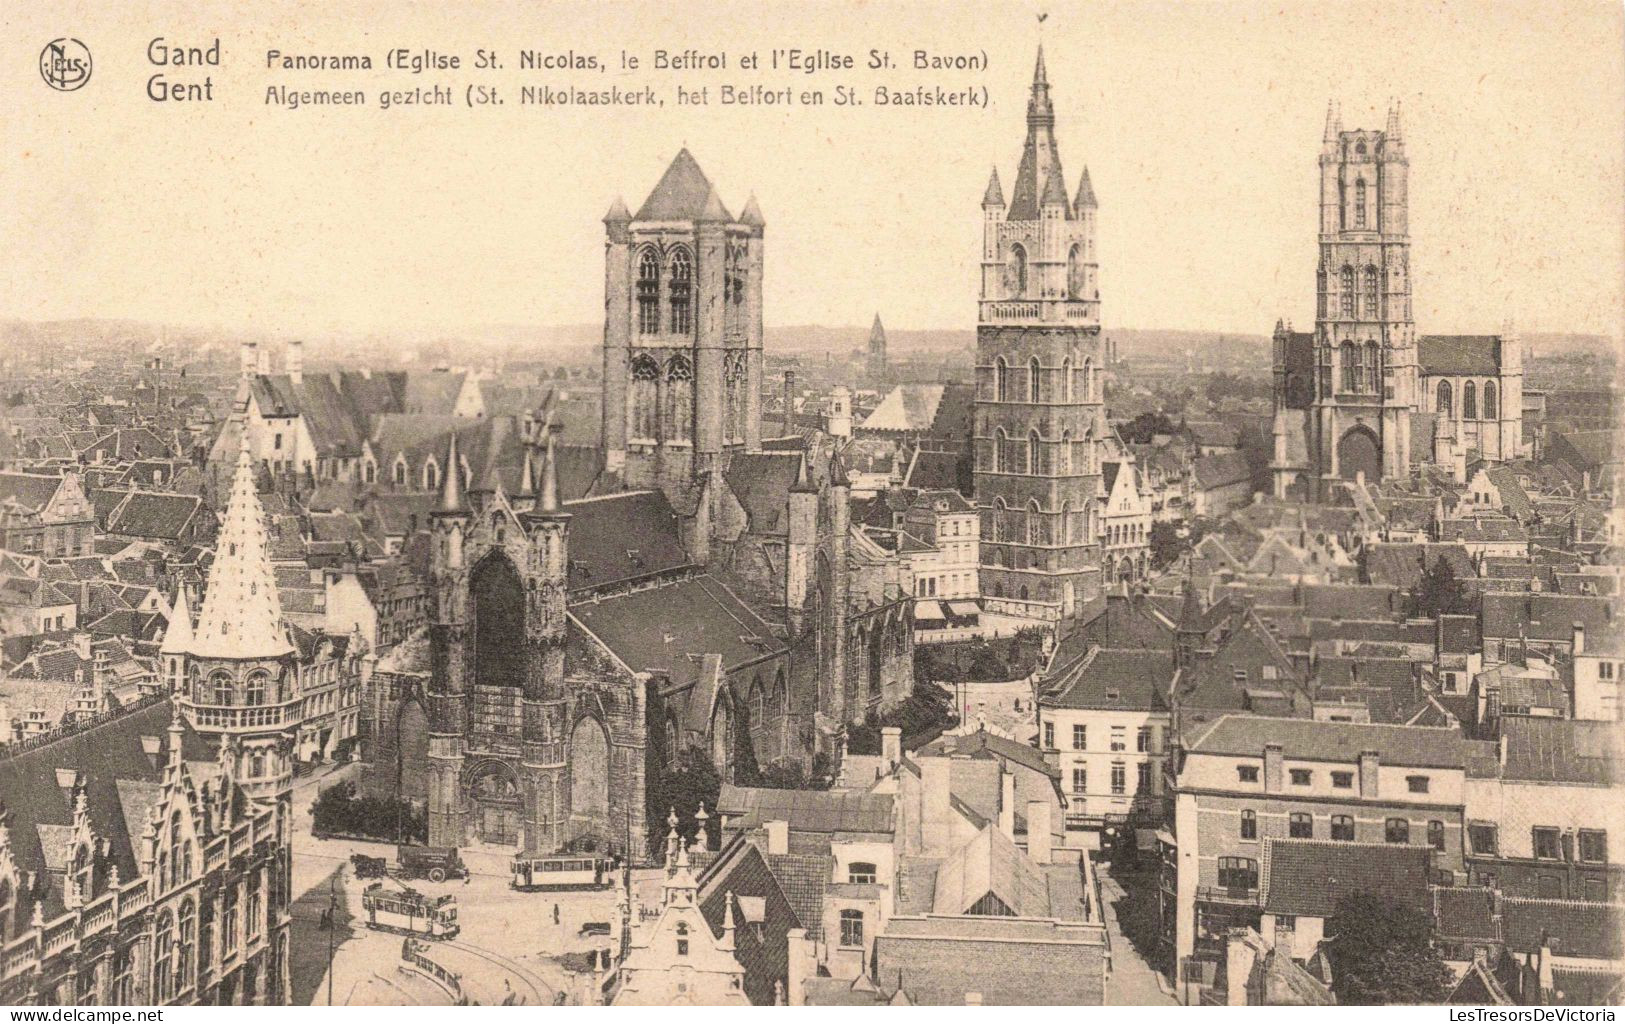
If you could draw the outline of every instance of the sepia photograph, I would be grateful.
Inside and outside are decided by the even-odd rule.
[[[202,1022],[197,1006],[383,1017],[409,1007],[1154,1007],[1394,1006],[1412,1020],[1609,1021],[1625,998],[1625,629],[1619,386],[1625,335],[1625,8],[1616,0],[805,0],[13,2],[0,11],[0,997],[14,1021]]]

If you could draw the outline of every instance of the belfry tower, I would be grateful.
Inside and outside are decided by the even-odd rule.
[[[1323,499],[1339,480],[1405,477],[1410,472],[1411,414],[1418,406],[1418,359],[1411,300],[1407,196],[1408,166],[1397,107],[1389,110],[1385,131],[1343,130],[1339,112],[1329,106],[1319,163],[1320,222],[1315,343],[1315,384],[1308,423],[1307,442],[1314,494]]]
[[[1107,429],[1103,399],[1098,272],[1095,239],[1097,201],[1087,168],[1080,176],[1075,197],[1069,199],[1054,131],[1055,119],[1041,46],[1027,107],[1025,144],[1008,206],[995,169],[982,202],[984,235],[978,325],[975,416],[975,497],[981,511],[982,593],[989,610],[1049,620],[1067,616],[1099,591],[1099,552],[1096,535],[1100,445]]]

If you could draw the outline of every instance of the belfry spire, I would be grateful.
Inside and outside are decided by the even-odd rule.
[[[264,510],[256,491],[253,461],[249,448],[247,426],[242,424],[242,439],[230,495],[216,546],[215,560],[209,570],[207,589],[190,649],[193,656],[236,659],[280,657],[292,651],[283,627],[279,598],[271,565]]]

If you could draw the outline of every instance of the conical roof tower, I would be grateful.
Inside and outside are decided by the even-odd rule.
[[[270,560],[264,509],[257,495],[253,463],[244,428],[230,495],[217,540],[215,559],[209,571],[207,589],[189,653],[196,657],[240,660],[281,657],[293,651],[282,623],[280,604]]]

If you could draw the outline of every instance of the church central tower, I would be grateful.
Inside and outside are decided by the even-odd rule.
[[[1396,107],[1389,112],[1385,131],[1343,131],[1339,114],[1329,108],[1320,159],[1320,213],[1314,391],[1308,443],[1318,493],[1323,499],[1337,480],[1404,478],[1410,471],[1411,414],[1417,407],[1417,348],[1412,314],[1407,205],[1408,166]]]
[[[1047,619],[1071,615],[1078,603],[1096,596],[1100,587],[1096,521],[1100,445],[1106,428],[1102,389],[1098,270],[1095,242],[1096,199],[1087,168],[1081,174],[1075,197],[1069,200],[1054,130],[1055,120],[1041,47],[1027,108],[1025,144],[1008,206],[995,169],[982,201],[984,234],[978,325],[975,421],[975,496],[981,511],[982,593],[990,611]]]

